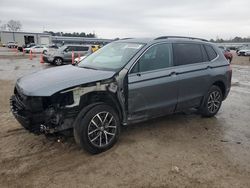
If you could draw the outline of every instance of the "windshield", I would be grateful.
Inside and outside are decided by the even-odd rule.
[[[116,42],[107,45],[87,57],[80,62],[78,66],[80,67],[104,70],[118,70],[124,66],[144,45],[145,44],[136,43]]]
[[[59,51],[63,51],[69,46],[64,45],[62,46],[57,50]]]

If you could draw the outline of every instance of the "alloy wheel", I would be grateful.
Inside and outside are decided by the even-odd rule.
[[[58,57],[55,61],[56,66],[57,65],[61,65],[62,64],[62,60],[59,58]]]
[[[108,146],[115,137],[116,136],[117,128],[117,124],[114,117],[111,113],[107,112],[103,111],[105,112],[100,112],[93,117],[89,123],[88,128],[88,138],[92,145],[93,144],[95,146],[100,148]]]
[[[214,113],[220,108],[221,100],[221,96],[219,92],[218,91],[214,91],[210,93],[208,100],[208,110],[210,113]]]

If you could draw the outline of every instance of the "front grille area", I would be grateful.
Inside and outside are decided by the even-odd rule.
[[[44,63],[45,62],[49,62],[48,57],[49,56],[44,55],[43,58]]]
[[[39,131],[39,130],[40,123],[36,121],[40,121],[39,117],[36,117],[40,115],[41,116],[40,114],[32,114],[28,105],[28,97],[24,95],[19,91],[18,90],[17,86],[14,91],[14,95],[10,97],[10,104],[11,110],[14,116],[21,125],[25,128],[33,132],[35,132]]]

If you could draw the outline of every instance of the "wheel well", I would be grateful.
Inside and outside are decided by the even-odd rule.
[[[94,92],[88,93],[82,96],[80,101],[80,105],[79,105],[81,109],[84,107],[89,105],[93,103],[100,102],[104,102],[104,103],[109,105],[115,109],[113,110],[116,110],[120,119],[122,120],[122,113],[120,105],[118,101],[118,100],[114,94],[108,92],[102,91],[97,91],[99,92]]]
[[[224,99],[226,90],[225,85],[222,81],[221,81],[217,81],[212,84],[216,86],[217,86],[221,89],[223,97]]]

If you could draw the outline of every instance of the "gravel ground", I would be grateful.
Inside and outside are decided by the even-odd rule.
[[[236,57],[233,62],[233,85],[230,93],[216,117],[207,119],[191,112],[184,114],[171,115],[123,128],[120,140],[113,148],[106,152],[93,156],[83,151],[76,146],[73,138],[64,139],[59,142],[49,139],[42,135],[37,136],[26,131],[16,122],[9,109],[9,98],[13,91],[15,80],[19,77],[28,73],[50,67],[45,64],[39,64],[39,57],[32,60],[13,58],[3,59],[0,54],[0,83],[2,88],[0,94],[0,187],[86,187],[188,187],[192,188],[199,187],[222,187],[229,188],[250,187],[250,77],[250,66],[241,66],[248,65],[248,58]]]

